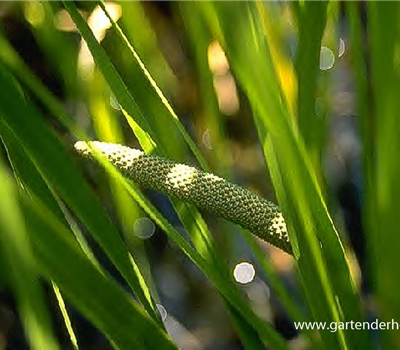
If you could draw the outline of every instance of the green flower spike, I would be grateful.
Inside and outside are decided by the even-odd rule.
[[[182,164],[178,164],[166,159],[146,154],[138,150],[117,144],[112,144],[95,141],[89,142],[78,141],[75,145],[77,152],[90,159],[94,159],[93,152],[94,148],[102,154],[128,178],[144,187],[154,189],[190,203],[201,209],[233,222],[249,230],[254,234],[288,253],[292,255],[292,251],[284,219],[278,207],[274,204],[237,185],[231,183],[213,174],[204,172],[192,167]]]

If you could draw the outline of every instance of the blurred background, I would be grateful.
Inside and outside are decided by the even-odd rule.
[[[235,182],[264,197],[276,202],[276,198],[258,139],[249,102],[237,81],[221,45],[206,26],[192,12],[192,2],[106,2],[107,10],[120,25],[148,70],[173,107],[180,120],[195,141],[214,173]],[[58,2],[2,2],[0,6],[0,61],[11,69],[30,69],[57,98],[74,121],[90,138],[122,143],[135,148],[141,148],[118,103],[94,62],[89,50],[62,4]],[[376,311],[369,299],[370,288],[366,269],[364,235],[361,220],[361,195],[363,186],[357,113],[351,64],[352,55],[349,38],[349,22],[342,3],[330,4],[325,28],[321,39],[315,93],[312,103],[313,112],[322,126],[317,157],[322,165],[319,174],[325,198],[346,246],[354,280],[365,299],[368,315],[373,316]],[[220,296],[204,276],[133,201],[122,196],[118,206],[113,199],[116,189],[99,167],[84,162],[76,156],[76,162],[85,168],[85,174],[142,267],[157,298],[158,307],[169,334],[183,350],[238,350],[243,348]],[[294,350],[309,349],[309,344],[303,335],[299,334],[270,286],[270,276],[258,265],[248,244],[236,226],[206,213],[205,217],[235,279],[260,317],[273,323]],[[174,160],[198,166],[171,122],[166,117],[160,100],[149,94],[150,84],[96,2],[87,1],[76,4],[96,37],[109,54],[118,71],[146,114],[150,124],[161,132],[169,154],[175,156]],[[289,107],[295,108],[297,95],[296,62],[299,38],[297,34],[296,5],[289,2],[267,2],[260,4],[265,10],[270,43],[284,51],[276,52],[279,74]],[[28,349],[12,294],[5,280],[0,278],[0,349],[9,350]],[[302,310],[306,309],[292,257],[259,240],[263,253],[268,257],[289,293]],[[75,309],[67,304],[74,329],[81,349],[112,349],[107,340]],[[183,235],[187,235],[167,196],[147,189],[146,194],[156,206]],[[64,144],[71,148],[78,139],[44,108],[41,101],[31,96],[47,118],[46,122],[55,130]],[[52,315],[63,350],[72,348],[53,294],[47,287],[47,293],[52,305]],[[89,241],[97,257],[115,277],[119,278],[106,258],[88,236]],[[365,5],[361,1],[357,6],[362,15]]]

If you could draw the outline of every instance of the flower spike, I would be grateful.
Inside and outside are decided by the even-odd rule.
[[[94,148],[102,154],[128,178],[144,187],[154,189],[192,204],[201,209],[235,223],[249,230],[257,236],[290,254],[292,251],[284,219],[278,207],[273,203],[239,186],[229,182],[213,174],[204,172],[194,167],[182,164],[178,164],[166,159],[156,156],[148,155],[139,150],[120,145],[94,141],[88,142],[80,141],[75,144],[76,151],[89,159],[94,159]]]

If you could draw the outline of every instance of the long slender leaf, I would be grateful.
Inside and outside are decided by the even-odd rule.
[[[54,281],[69,300],[95,325],[104,332],[113,344],[120,349],[177,349],[155,321],[148,316],[138,305],[134,303],[129,295],[110,278],[101,273],[85,256],[77,243],[47,208],[41,204],[39,199],[35,198],[35,202],[23,197],[24,211],[30,231],[30,238],[41,270],[46,277]]]
[[[79,14],[74,6],[65,3],[66,7],[88,45],[104,76],[112,88],[118,86],[119,90],[115,93],[118,99],[120,93],[124,92],[124,98],[119,99],[121,106],[133,117],[140,128],[143,124],[143,116],[132,96],[127,89],[122,79],[118,74],[104,51],[98,43],[84,20]],[[185,226],[189,228],[189,232],[196,234],[192,236],[196,247],[204,257],[218,269],[223,276],[227,276],[227,270],[224,271],[224,267],[222,263],[223,259],[219,258],[215,249],[213,241],[205,223],[195,209],[186,206],[180,203],[174,202],[176,208]],[[163,101],[177,126],[186,137],[186,141],[190,141],[184,130],[172,109],[153,80],[148,74],[147,70],[143,70],[147,73],[147,78],[153,82],[153,86]],[[149,145],[149,136],[157,142],[162,138],[158,136],[153,136],[154,132],[148,124],[146,129],[141,132],[143,139],[139,139],[142,146]],[[268,327],[265,329],[269,329],[267,340],[282,346],[282,342],[278,336]],[[141,65],[142,69],[146,69],[138,56],[123,34],[121,30],[117,27],[118,32],[138,60]],[[248,321],[254,327],[259,331],[260,327],[260,323],[250,319],[256,315],[252,316],[248,313],[243,315]],[[200,155],[193,143],[191,148],[198,157]],[[164,147],[158,143],[158,151],[164,153]],[[223,292],[223,294],[231,303],[233,307],[237,307],[237,303],[233,303]],[[238,310],[243,312],[244,306],[243,302]],[[221,283],[215,279],[213,279],[213,283]],[[200,164],[204,163],[199,158]],[[236,289],[234,285],[230,287]],[[141,115],[137,118],[139,112]]]
[[[16,303],[18,307],[21,320],[32,349],[39,350],[55,350],[60,348],[55,337],[52,327],[51,320],[45,301],[44,293],[40,282],[35,260],[27,237],[25,224],[18,203],[17,189],[11,177],[7,172],[2,162],[0,162],[0,194],[2,199],[0,205],[0,250],[3,257],[3,262],[7,264],[7,273],[16,297]]]
[[[119,26],[112,18],[105,7],[104,2],[100,1],[99,3],[101,7],[109,19],[112,24],[115,28],[118,35],[123,41],[126,46],[127,46],[140,67],[142,69],[143,73],[150,83],[155,92],[167,110],[170,115],[172,120],[182,136],[185,141],[188,145],[203,169],[209,169],[207,164],[196,145],[184,127],[179,120],[178,116],[173,109],[171,105],[149,72],[136,51],[135,50],[124,33]]]
[[[321,156],[323,149],[323,143],[325,131],[324,119],[317,116],[315,109],[315,105],[318,79],[321,42],[326,22],[327,12],[329,1],[318,1],[313,3],[308,2],[304,3],[303,10],[298,26],[299,28],[299,37],[296,61],[296,66],[298,85],[298,99],[297,103],[298,111],[297,115],[298,121],[298,126],[304,140],[308,153],[316,172],[321,172]]]
[[[266,136],[270,135],[273,145],[273,152],[276,156],[278,167],[277,174],[280,174],[288,200],[281,203],[286,220],[295,228],[296,238],[292,230],[291,238],[293,242],[298,241],[300,257],[298,261],[304,280],[305,291],[309,296],[309,303],[316,319],[339,321],[339,312],[334,296],[339,300],[340,308],[346,320],[362,320],[357,293],[354,288],[343,248],[327,211],[302,143],[296,136],[290,125],[287,110],[283,104],[279,88],[264,39],[259,32],[259,24],[251,4],[238,4],[228,7],[221,3],[215,3],[204,10],[211,23],[219,22],[219,28],[215,30],[226,49],[234,70],[247,94],[255,112],[255,120],[268,162],[271,165],[271,149],[267,147]],[[322,337],[326,338],[326,343],[335,348],[345,347],[346,341],[340,333],[333,336],[321,332]],[[345,332],[353,346],[358,346],[355,338],[362,342],[362,346],[369,347],[369,341],[364,331],[356,334]],[[320,291],[315,294],[315,277],[319,280]],[[324,258],[317,238],[317,233],[323,249]],[[240,36],[233,34],[241,32]],[[316,298],[320,304],[316,305]],[[253,66],[258,67],[256,72]],[[250,61],[254,64],[248,65]]]
[[[33,105],[23,100],[16,91],[15,87],[11,82],[10,78],[1,68],[0,77],[2,89],[0,96],[0,114],[4,121],[17,137],[43,176],[77,214],[86,225],[110,258],[128,282],[146,308],[147,311],[157,319],[156,312],[148,293],[141,288],[141,277],[136,269],[134,270],[133,260],[115,228],[114,228],[76,166],[56,136],[46,125]]]
[[[374,194],[370,192],[367,201],[377,200],[375,205],[377,212],[372,214],[377,217],[376,224],[370,228],[369,237],[371,242],[375,243],[373,261],[379,262],[373,268],[376,274],[377,288],[377,295],[380,306],[380,312],[383,319],[389,321],[398,319],[400,315],[400,304],[396,295],[400,285],[397,279],[393,277],[400,260],[397,250],[400,241],[397,229],[399,225],[398,204],[399,206],[400,185],[398,179],[400,168],[398,154],[400,125],[398,114],[400,104],[398,96],[398,88],[400,81],[398,54],[398,42],[400,35],[398,24],[398,16],[400,12],[400,8],[398,3],[371,4],[368,7],[370,41],[371,39],[371,67],[374,90],[374,110],[376,117],[376,158],[374,184]],[[390,330],[384,334],[385,348],[396,348],[400,346],[400,338],[396,330]]]
[[[32,87],[33,92],[43,92],[38,95],[46,104],[48,106],[50,105],[46,102],[50,100],[51,112],[57,112],[62,111],[62,107],[58,104],[57,100],[53,98],[51,94],[43,87],[39,83],[32,74],[25,74],[31,72],[25,68],[21,70],[21,67],[25,67],[21,64],[16,65],[18,66],[13,66],[15,70],[21,78],[28,76],[31,78],[27,82],[28,86]],[[143,133],[139,126],[135,124],[138,129],[143,136],[141,138],[143,144],[147,145],[151,148],[153,144],[152,141],[148,142],[146,133]],[[70,127],[69,123],[64,123],[65,121],[68,117],[60,119],[71,131],[75,131],[75,126]],[[13,62],[20,62],[15,55],[15,57],[13,60],[7,61],[9,64],[13,65]],[[209,243],[202,242],[202,238],[199,237],[198,244],[199,242],[199,247],[203,244],[205,244],[205,248]],[[83,135],[82,131],[78,130],[78,134]],[[249,333],[244,334],[249,337]],[[83,136],[84,140],[88,137]],[[65,116],[65,112],[61,115]],[[134,124],[133,120],[130,121]],[[237,307],[234,304],[233,307]],[[143,148],[147,149],[146,147]],[[193,231],[193,225],[192,228]]]

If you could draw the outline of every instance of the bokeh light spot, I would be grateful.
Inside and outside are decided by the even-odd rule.
[[[226,74],[229,70],[229,64],[226,56],[225,53],[220,45],[217,41],[214,41],[209,45],[207,54],[208,58],[208,61],[210,69],[215,75],[222,75]]]
[[[320,56],[320,61],[319,66],[321,70],[328,70],[332,68],[334,64],[335,60],[334,52],[327,47],[323,46],[321,47]]]
[[[339,40],[339,44],[338,57],[342,57],[345,52],[346,48],[345,42],[341,37]]]
[[[24,6],[24,15],[26,20],[34,27],[36,27],[40,25],[44,22],[45,18],[45,12],[43,6],[40,2],[27,2]]]
[[[119,103],[114,94],[110,94],[110,105],[111,105],[113,109],[117,110],[121,110],[121,107]]]
[[[61,31],[72,32],[76,32],[77,30],[75,23],[74,23],[69,14],[65,9],[63,9],[58,12],[57,13],[55,17],[55,25],[57,29]]]
[[[92,30],[97,40],[101,41],[104,37],[107,29],[111,28],[111,23],[108,17],[103,11],[100,6],[96,6],[96,7],[91,14],[87,21],[89,26]],[[105,6],[107,11],[116,23],[120,17],[122,13],[121,6],[117,4],[112,2],[105,3]]]
[[[255,270],[253,265],[247,262],[241,262],[235,266],[234,272],[233,272],[235,280],[240,283],[242,284],[246,284],[252,282],[255,276]]]
[[[162,321],[165,321],[168,315],[168,314],[164,306],[160,304],[156,304],[156,306],[161,317]]]
[[[210,129],[207,129],[203,134],[202,139],[204,146],[209,150],[213,150],[213,148],[211,140],[211,133]]]
[[[151,220],[147,218],[140,218],[135,221],[133,228],[133,231],[136,236],[142,239],[146,239],[151,237],[154,234],[155,230],[155,226],[152,220]]]

